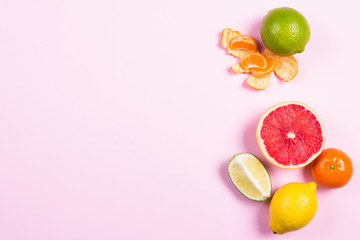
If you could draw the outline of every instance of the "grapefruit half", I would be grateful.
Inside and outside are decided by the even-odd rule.
[[[325,133],[323,124],[317,113],[308,106],[302,103],[294,101],[290,101],[277,104],[266,111],[261,117],[258,123],[256,131],[256,136],[257,142],[264,156],[273,164],[278,167],[285,169],[294,169],[304,167],[313,161],[321,152],[325,145]]]

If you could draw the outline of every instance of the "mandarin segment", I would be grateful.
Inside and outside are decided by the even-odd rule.
[[[254,53],[250,53],[246,55],[246,56],[241,62],[241,67],[243,67],[245,69],[255,68],[259,68],[263,69],[265,68],[267,63],[265,58],[261,53],[255,52]]]
[[[253,52],[257,50],[257,44],[256,40],[251,37],[247,35],[241,35],[237,37],[236,37],[232,40],[230,44],[230,48],[233,50],[246,50],[250,52]]]
[[[264,77],[271,74],[274,70],[275,66],[275,59],[273,57],[269,56],[270,57],[266,57],[266,67],[264,69],[256,68],[251,68],[252,75],[256,77]]]
[[[229,28],[227,28],[222,31],[221,45],[226,49],[228,54],[240,59],[240,63],[234,64],[231,68],[234,73],[252,73],[247,82],[248,85],[256,89],[263,90],[268,86],[271,73],[274,72],[281,79],[287,82],[291,81],[297,74],[298,70],[298,64],[295,58],[291,56],[287,57],[278,56],[266,48],[263,53],[260,53],[257,48],[257,43],[255,39],[250,36],[240,34],[240,33]]]

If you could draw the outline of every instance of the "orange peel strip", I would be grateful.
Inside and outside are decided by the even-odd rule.
[[[238,64],[234,64],[231,68],[232,69],[234,73],[240,73],[238,74],[243,73],[249,73],[250,71],[250,69],[246,69],[242,68],[240,63],[236,63]]]
[[[273,57],[269,56],[267,57],[266,58],[266,63],[267,63],[265,68],[264,69],[256,68],[251,68],[252,75],[256,77],[264,77],[271,74],[274,71],[275,67],[275,59]]]
[[[229,54],[235,57],[236,57],[241,60],[243,60],[249,53],[248,51],[244,50],[233,50],[229,49],[228,51],[228,55]]]
[[[274,71],[277,76],[283,80],[287,82],[291,81],[297,74],[298,72],[298,63],[296,59],[292,56],[286,57],[279,56],[274,54],[266,48],[262,54],[266,57],[273,57],[275,60],[275,66]]]
[[[263,56],[266,57],[271,57],[275,58],[277,55],[273,54],[270,50],[266,49],[263,51]]]
[[[276,61],[274,70],[276,75],[280,78],[287,82],[291,81],[297,74],[298,72],[298,63],[296,59],[294,57],[290,56],[288,57],[276,57],[275,61]]]
[[[239,36],[234,38],[230,43],[230,49],[235,50],[246,50],[250,52],[253,52],[257,50],[257,43],[255,39],[250,36],[246,35],[241,35]]]
[[[247,85],[255,89],[260,90],[265,90],[266,88],[269,84],[270,75],[268,75],[264,77],[258,77],[251,75],[247,78],[246,84],[247,82]]]
[[[246,56],[248,53],[248,51],[243,49],[237,49],[235,50],[230,48],[231,42],[234,39],[240,36],[243,36],[237,31],[235,31],[229,28],[227,28],[223,30],[222,34],[221,45],[229,52],[227,53],[241,60],[246,57]]]
[[[232,40],[237,37],[240,36],[240,33],[229,28],[227,28],[223,30],[222,35],[221,44],[225,49],[229,50],[229,47]]]
[[[241,67],[245,69],[256,68],[265,69],[267,64],[267,62],[265,58],[262,54],[257,52],[252,52],[254,53],[248,53],[245,58],[241,61]]]

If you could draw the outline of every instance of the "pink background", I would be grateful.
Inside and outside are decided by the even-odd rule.
[[[0,0],[0,240],[143,239],[228,239],[305,239],[311,237],[320,237],[328,239],[349,239],[360,234],[357,220],[360,213],[359,194],[359,86],[359,15],[356,1],[345,0],[335,3],[331,1],[255,1],[225,0],[174,1],[168,0],[138,1],[94,0]],[[273,192],[284,184],[292,181],[307,182],[313,180],[308,168],[286,171],[270,165],[261,154],[255,140],[255,129],[257,121],[263,112],[273,104],[295,99],[309,105],[322,117],[327,133],[326,147],[335,147],[344,151],[353,159],[355,175],[345,188],[334,190],[318,187],[318,211],[312,222],[302,230],[275,237],[268,228],[268,203],[251,202],[243,197],[230,183],[226,170],[226,164],[235,153],[250,152],[259,156],[269,170],[273,183]],[[273,76],[267,91],[255,91],[245,84],[245,75],[233,75],[229,67],[237,61],[219,46],[221,29],[229,27],[260,40],[259,26],[262,18],[270,9],[282,6],[292,7],[303,13],[311,24],[312,36],[304,53],[296,55],[299,65],[299,73],[291,83],[286,83]]]

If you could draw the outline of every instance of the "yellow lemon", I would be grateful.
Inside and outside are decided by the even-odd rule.
[[[272,199],[270,204],[269,215],[269,225],[271,229],[274,233],[281,234],[288,232],[297,230],[303,227],[309,223],[313,218],[316,212],[317,208],[316,187],[316,183],[312,182],[306,183],[297,183],[289,183],[281,187],[274,195]]]

